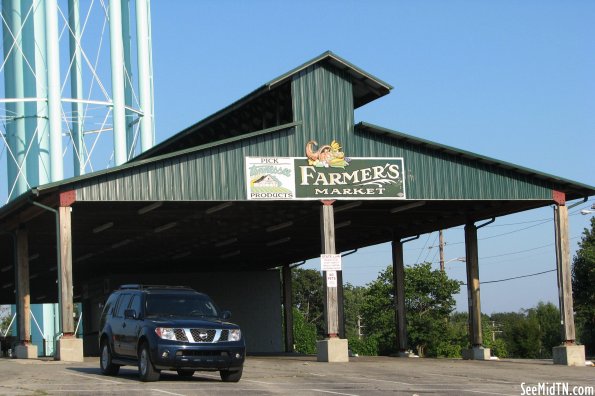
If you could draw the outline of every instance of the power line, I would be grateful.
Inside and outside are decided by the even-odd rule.
[[[431,246],[429,246],[425,257],[424,260],[424,262],[427,262],[428,260],[429,255],[431,254],[431,249],[435,246],[432,246],[436,241],[438,239],[438,235],[437,233],[433,241]]]
[[[536,273],[518,276],[509,278],[499,279],[500,280],[486,281],[480,282],[480,284],[485,284],[502,282],[512,280],[540,275],[556,271],[556,269],[551,269],[553,270],[544,271]],[[466,283],[462,283],[462,285],[467,285]]]
[[[512,234],[516,232],[524,231],[524,230],[542,225],[553,221],[553,216],[552,218],[542,219],[529,221],[525,222],[513,223],[497,225],[496,224],[487,226],[486,228],[501,226],[514,225],[537,223],[530,226],[525,227],[513,230],[508,232],[481,238],[478,238],[478,240],[485,240],[498,237]],[[577,208],[574,212],[569,213],[569,216],[574,216],[580,214],[581,210],[591,206],[587,203],[592,201],[591,199],[587,201],[585,206]],[[464,241],[448,243],[444,245],[454,245],[463,244]],[[462,228],[460,227],[454,227],[457,228]]]
[[[423,247],[420,252],[417,259],[416,258],[416,262],[419,262],[419,258],[420,259],[423,252],[431,236],[431,233],[429,233],[427,238],[425,243],[424,243]]]
[[[491,224],[485,227],[488,228],[499,227],[503,227],[517,225],[529,224],[533,223],[542,222],[548,222],[553,220],[554,219],[547,217],[549,218],[544,218],[519,222],[510,223],[496,224]],[[571,212],[570,215],[573,215],[578,214],[579,211],[589,206],[590,205],[588,205],[583,208],[580,208],[576,211]],[[465,227],[463,226],[459,226],[455,227],[451,227],[450,229],[462,229]]]

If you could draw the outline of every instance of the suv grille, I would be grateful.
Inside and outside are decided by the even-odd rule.
[[[188,340],[184,331],[184,329],[179,328],[175,328],[174,331],[175,336],[177,341],[188,341]]]
[[[176,340],[179,341],[195,343],[208,343],[225,342],[229,340],[229,329],[212,329],[190,328],[192,329],[184,328],[173,328]]]
[[[190,331],[194,340],[194,342],[213,342],[214,336],[215,338],[216,331],[212,329],[207,330],[205,329],[190,329]]]

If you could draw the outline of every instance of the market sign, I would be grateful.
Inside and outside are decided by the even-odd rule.
[[[245,162],[247,182],[247,196],[248,200],[286,200],[295,198],[294,171],[294,165],[293,158],[287,157],[246,157]]]
[[[308,165],[306,160],[296,158],[293,163],[296,170],[295,186],[297,198],[328,199],[334,198],[381,199],[405,199],[403,180],[403,158],[350,158],[349,167],[341,168],[327,168]]]
[[[307,200],[330,199],[405,199],[404,174],[404,158],[351,158],[344,155],[338,142],[334,141],[315,150],[317,143],[311,140],[306,146],[306,158],[290,157],[246,157],[247,196],[248,200],[289,200],[300,199]]]

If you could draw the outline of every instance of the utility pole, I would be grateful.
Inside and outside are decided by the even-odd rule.
[[[492,341],[495,341],[496,339],[496,334],[502,333],[504,331],[498,330],[500,328],[500,324],[498,324],[494,321],[492,321],[492,332],[491,330],[492,336]]]
[[[443,273],[445,270],[444,249],[444,243],[443,230],[439,230],[439,245],[440,265],[440,269]]]
[[[362,316],[360,315],[357,316],[358,320],[357,322],[358,332],[358,339],[362,340],[361,339],[363,335],[362,330],[363,326],[364,327],[361,323]]]

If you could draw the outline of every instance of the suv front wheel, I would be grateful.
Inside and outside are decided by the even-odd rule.
[[[107,341],[104,340],[101,345],[101,351],[100,364],[101,372],[105,375],[117,375],[121,366],[112,363],[112,357],[109,346]]]
[[[240,370],[221,370],[220,372],[221,380],[224,382],[237,382],[241,379],[243,370],[243,368],[238,369]]]
[[[139,371],[140,379],[144,382],[151,382],[159,380],[160,375],[160,371],[155,369],[151,361],[149,348],[147,344],[144,342],[139,350]]]

